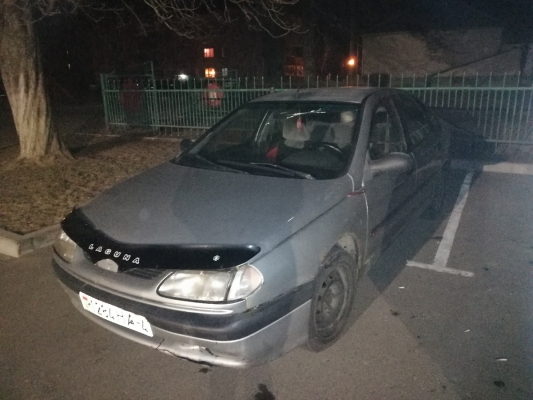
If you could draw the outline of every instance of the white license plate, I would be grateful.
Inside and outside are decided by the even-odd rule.
[[[151,326],[145,317],[129,312],[120,308],[96,299],[79,291],[79,295],[84,309],[106,320],[127,328],[148,336],[153,337]]]

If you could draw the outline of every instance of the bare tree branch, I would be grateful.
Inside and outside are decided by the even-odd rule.
[[[20,155],[21,159],[36,160],[54,153],[69,153],[62,148],[57,132],[50,127],[52,120],[50,102],[46,89],[39,49],[39,44],[34,31],[34,23],[40,19],[59,14],[84,13],[97,21],[101,12],[114,12],[122,23],[127,19],[132,19],[142,32],[146,34],[146,28],[155,21],[167,27],[179,35],[189,38],[199,38],[213,29],[213,21],[224,23],[235,21],[242,14],[250,27],[263,30],[275,37],[299,30],[299,26],[286,12],[286,7],[294,5],[299,0],[107,0],[0,0],[0,73],[7,93],[20,142]]]
[[[237,13],[232,11],[240,11],[252,28],[261,29],[276,37],[282,36],[290,32],[298,31],[299,25],[288,17],[284,7],[296,4],[298,0],[225,0],[217,4],[212,0],[144,0],[145,4],[151,8],[160,22],[178,34],[190,38],[199,32],[204,32],[209,20],[205,17],[210,16],[222,23],[229,23],[236,19]]]
[[[98,20],[104,12],[114,12],[122,22],[129,16],[137,24],[142,33],[146,34],[148,25],[152,23],[154,19],[179,35],[188,38],[196,38],[204,36],[208,33],[214,20],[223,24],[231,23],[237,19],[240,13],[252,29],[264,30],[274,37],[279,37],[291,32],[299,32],[300,25],[287,13],[286,8],[294,5],[300,0],[144,0],[140,1],[122,0],[0,0],[0,14],[3,6],[12,4],[23,9],[30,10],[35,22],[45,17],[63,14],[82,12],[94,20]],[[143,8],[147,7],[151,12]]]

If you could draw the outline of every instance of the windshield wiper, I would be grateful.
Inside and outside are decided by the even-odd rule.
[[[224,164],[246,168],[252,168],[271,172],[273,171],[281,175],[295,177],[305,179],[315,179],[314,177],[307,173],[295,170],[282,166],[275,164],[262,162],[250,163],[241,162],[229,160],[217,159],[217,163]]]
[[[256,163],[251,163],[248,165],[253,165],[258,167],[262,167],[262,169],[269,170],[275,170],[278,172],[293,176],[298,177],[305,179],[315,179],[313,176],[307,173],[296,170],[275,164],[271,163],[261,162]]]
[[[243,174],[247,174],[248,173],[239,169],[231,168],[230,168],[213,161],[205,157],[198,154],[187,153],[186,156],[189,157],[199,160],[211,166],[215,167],[215,169],[223,171],[239,173]]]

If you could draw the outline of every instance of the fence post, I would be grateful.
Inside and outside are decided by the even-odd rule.
[[[503,96],[505,92],[505,84],[507,76],[507,72],[503,72],[503,82],[502,86],[503,86],[501,99],[500,108],[500,112],[498,116],[498,126],[497,130],[499,133],[500,129],[500,126],[502,114],[503,102]],[[507,119],[509,115],[509,108],[511,97],[511,93],[508,93],[507,100],[507,108],[505,114],[505,119],[503,127],[504,131],[507,131]]]
[[[154,107],[153,111],[154,113],[155,125],[152,121],[152,125],[160,126],[160,117],[158,99],[157,93],[158,94],[156,85],[156,81],[152,76],[153,87],[150,98],[151,98],[152,106]],[[153,130],[155,130],[155,126],[152,126]]]
[[[106,83],[105,74],[100,74],[100,83],[101,87],[103,104],[104,108],[104,115],[106,127],[107,130],[109,130],[109,113],[108,106],[109,108],[107,96],[108,94]]]
[[[530,124],[529,123],[530,113],[532,108],[533,92],[533,81],[530,87],[530,95],[529,99],[528,110],[525,123],[526,127]],[[532,140],[533,138],[533,131],[532,133]],[[524,95],[525,97],[525,92]]]
[[[522,125],[522,118],[524,110],[525,97],[526,97],[527,90],[525,87],[522,93],[522,99],[520,107],[520,113],[518,125],[519,125],[520,128]],[[528,113],[531,106],[531,96],[530,98],[530,102],[528,110]],[[527,127],[527,124],[526,125]],[[525,132],[525,129],[524,130]],[[517,139],[518,141],[518,138]]]
[[[492,73],[490,73],[489,76],[489,87],[487,99],[486,114],[486,116],[483,131],[483,135],[485,135],[489,110],[490,100],[491,95],[492,91],[490,90],[492,86]],[[480,105],[480,111],[478,121],[478,127],[480,127],[481,123],[482,106],[483,98],[483,91],[481,92]],[[491,129],[490,134],[492,134],[492,130],[494,119],[495,109],[496,105],[496,101],[494,101],[493,108],[491,123]],[[495,93],[494,99],[496,99],[496,95]]]
[[[520,71],[518,74],[518,76],[517,83],[515,93],[514,105],[513,110],[512,119],[513,123],[512,126],[514,126],[515,118],[516,114],[516,110],[518,101],[518,88],[520,87],[521,73]],[[513,141],[515,139],[515,135],[513,133],[512,137]],[[518,129],[514,129],[517,131],[518,133]]]

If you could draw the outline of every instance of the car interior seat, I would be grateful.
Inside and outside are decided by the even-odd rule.
[[[298,118],[292,117],[293,118],[286,119],[283,123],[283,131],[284,145],[288,147],[299,149],[303,149],[306,141],[310,140],[311,135],[309,130],[305,123]]]
[[[341,149],[346,148],[350,146],[352,140],[353,130],[355,123],[355,114],[351,111],[344,111],[340,113],[339,118],[340,122],[332,123],[330,129],[323,139],[324,142],[332,143],[336,145]]]

